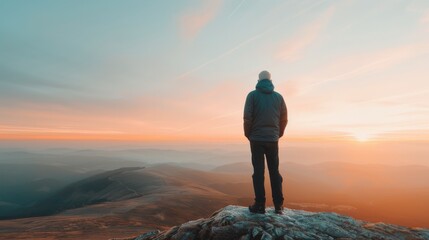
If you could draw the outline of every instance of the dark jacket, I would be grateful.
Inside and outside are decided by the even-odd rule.
[[[288,121],[286,104],[281,94],[274,91],[274,86],[271,80],[264,79],[259,81],[256,86],[256,90],[249,93],[246,99],[244,110],[244,133],[247,138],[252,141],[266,141],[273,142],[278,141],[279,138],[283,136],[284,131]]]

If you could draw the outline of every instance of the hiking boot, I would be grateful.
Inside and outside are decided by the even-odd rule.
[[[249,211],[253,213],[261,214],[265,214],[265,206],[261,204],[254,203],[253,205],[249,206]]]
[[[284,209],[282,205],[275,205],[275,213],[277,214],[281,214],[279,215],[283,214],[283,209]]]
[[[281,204],[275,204],[274,207],[274,212],[277,214],[283,214],[283,205]]]

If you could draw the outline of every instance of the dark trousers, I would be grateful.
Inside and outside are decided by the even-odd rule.
[[[264,159],[264,155],[266,156],[268,169],[269,171],[271,185],[273,201],[275,205],[283,205],[283,200],[282,185],[283,179],[279,171],[279,163],[278,146],[278,142],[252,141],[250,142],[252,157],[252,163],[254,171],[252,176],[253,180],[253,184],[255,195],[255,202],[258,204],[265,204],[266,198],[265,199],[264,177],[265,163]]]

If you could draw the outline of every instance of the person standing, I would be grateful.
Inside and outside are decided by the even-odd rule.
[[[283,179],[279,171],[279,165],[278,142],[283,135],[288,121],[286,104],[281,94],[275,91],[271,78],[271,74],[267,71],[262,71],[259,75],[259,79],[256,85],[256,89],[250,92],[247,96],[244,109],[244,134],[250,142],[253,170],[253,175],[252,175],[255,197],[253,205],[249,206],[249,212],[265,214],[265,199],[264,177],[265,163],[264,156],[266,158],[270,179],[272,192],[272,196],[276,214],[282,214],[283,210],[283,200],[282,185]]]

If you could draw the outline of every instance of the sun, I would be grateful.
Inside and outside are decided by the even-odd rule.
[[[368,134],[362,133],[356,133],[358,134],[353,134],[353,136],[357,141],[362,142],[366,142],[370,140],[371,138],[372,137]]]

